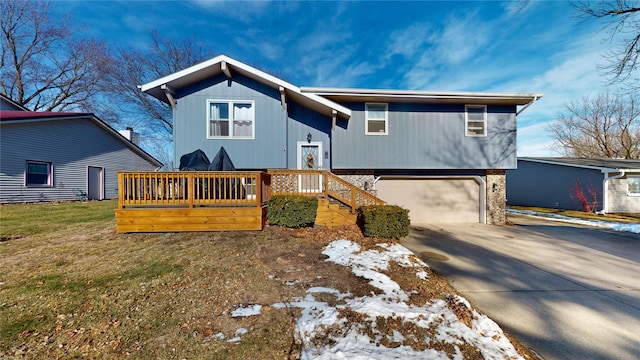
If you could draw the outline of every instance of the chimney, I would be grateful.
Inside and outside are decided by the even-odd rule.
[[[140,135],[134,131],[132,127],[128,127],[124,130],[120,130],[119,133],[133,143],[138,146],[140,146]]]

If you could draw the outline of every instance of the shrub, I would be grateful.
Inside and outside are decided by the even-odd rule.
[[[313,226],[317,214],[318,200],[312,197],[289,195],[274,195],[269,201],[267,208],[267,216],[268,224],[294,228]]]
[[[410,223],[408,214],[408,210],[395,205],[373,205],[361,207],[358,212],[358,223],[363,232],[366,237],[389,238],[393,238],[397,239],[409,235],[409,227]]]

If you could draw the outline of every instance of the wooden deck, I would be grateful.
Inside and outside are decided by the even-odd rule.
[[[354,224],[356,220],[356,210],[359,206],[385,203],[374,196],[325,170],[271,170],[267,172],[190,172],[186,171],[174,172],[136,172],[130,171],[118,173],[119,191],[118,209],[116,211],[116,232],[170,232],[193,231],[248,230],[262,230],[266,224],[266,204],[273,194],[283,194],[313,196],[320,198],[316,224],[326,226],[336,226],[350,223]],[[330,204],[329,199],[335,200]]]

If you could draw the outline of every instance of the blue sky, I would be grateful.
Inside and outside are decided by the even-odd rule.
[[[331,1],[198,1],[58,1],[53,3],[53,10],[72,14],[75,23],[84,24],[88,35],[126,46],[146,46],[154,28],[165,37],[177,40],[193,36],[215,55],[225,54],[269,72],[298,86],[345,87],[416,90],[545,93],[544,97],[518,116],[518,156],[556,156],[547,127],[568,102],[603,91],[606,79],[597,72],[597,64],[604,64],[603,52],[612,47],[600,22],[578,20],[569,3],[564,1],[532,1],[524,10],[516,12],[517,2],[480,1],[410,1],[406,2],[368,1],[335,2]]]

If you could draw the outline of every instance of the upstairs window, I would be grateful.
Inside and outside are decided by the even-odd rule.
[[[465,120],[465,135],[473,137],[482,136],[487,136],[487,107],[483,105],[466,105]]]
[[[26,161],[25,183],[26,187],[51,187],[53,183],[52,178],[52,164],[48,162],[32,161]]]
[[[213,139],[223,138],[230,139],[254,139],[254,122],[255,116],[254,101],[218,100],[209,100],[207,103],[207,137]]]
[[[388,104],[384,103],[365,103],[365,135],[388,135]]]

